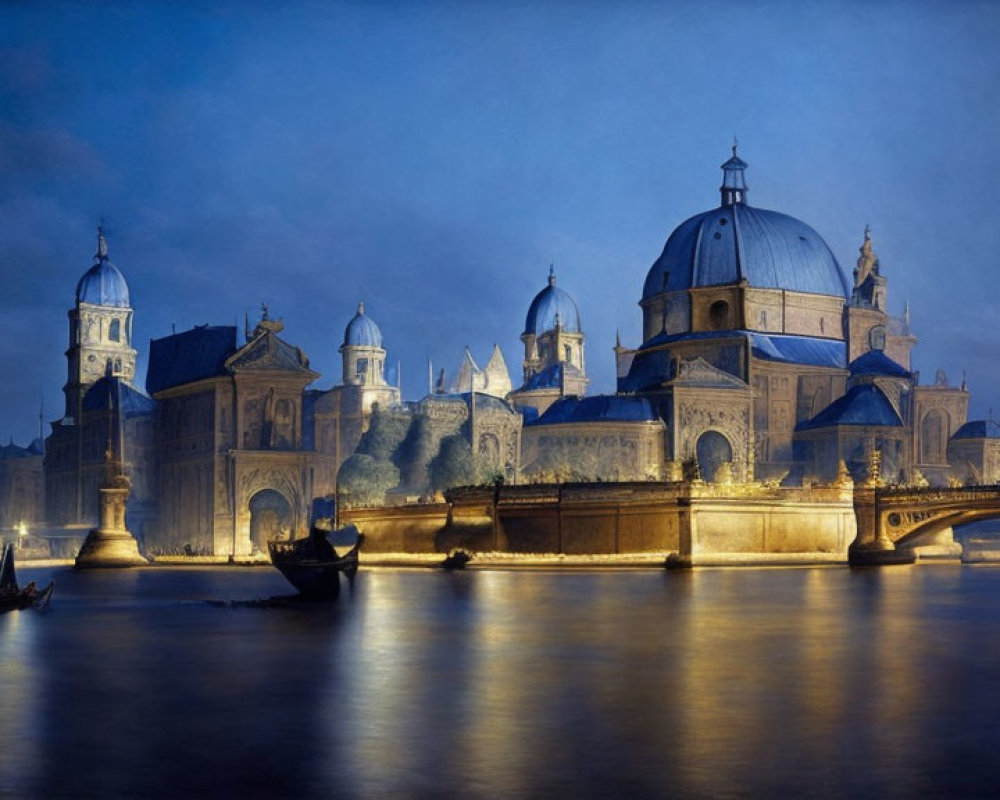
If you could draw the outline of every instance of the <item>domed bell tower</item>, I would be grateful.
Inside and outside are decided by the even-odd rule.
[[[98,380],[107,375],[118,376],[131,383],[135,373],[136,351],[132,346],[133,310],[130,303],[128,287],[122,274],[109,259],[107,242],[102,227],[98,227],[98,248],[95,254],[95,263],[83,276],[77,286],[74,308],[69,311],[69,348],[66,352],[68,363],[68,380],[63,389],[66,400],[65,416],[78,422],[83,395]]]

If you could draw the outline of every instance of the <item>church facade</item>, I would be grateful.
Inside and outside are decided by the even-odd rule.
[[[911,368],[910,313],[890,314],[888,283],[867,228],[851,280],[817,231],[794,217],[748,204],[747,166],[734,149],[723,167],[720,205],[683,221],[670,235],[641,285],[642,340],[634,347],[615,342],[616,392],[590,395],[581,310],[551,270],[525,317],[520,385],[513,384],[499,346],[481,368],[467,349],[452,378],[430,374],[427,396],[407,403],[386,379],[386,353],[381,330],[361,303],[344,330],[341,379],[329,389],[314,388],[321,377],[265,307],[256,326],[202,326],[151,341],[145,381],[137,377],[132,308],[127,282],[111,259],[101,230],[94,263],[79,281],[69,314],[65,408],[43,443],[9,454],[5,486],[36,485],[7,504],[15,517],[67,531],[88,529],[97,521],[97,488],[111,452],[123,452],[133,487],[128,508],[128,525],[149,551],[241,555],[264,550],[268,539],[302,535],[338,494],[338,472],[352,455],[363,455],[398,482],[388,488],[388,502],[425,500],[439,488],[430,476],[446,447],[468,449],[476,480],[523,482],[672,480],[765,481],[806,485],[833,482],[844,465],[856,478],[863,474],[868,452],[879,449],[884,479],[895,484],[994,483],[1000,476],[1000,433],[992,421],[968,420],[968,390],[939,373],[927,384]]]

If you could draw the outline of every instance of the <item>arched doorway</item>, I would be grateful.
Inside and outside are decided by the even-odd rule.
[[[718,468],[724,463],[732,462],[732,448],[727,438],[719,432],[710,430],[702,434],[699,438],[696,445],[696,452],[698,464],[702,479],[706,481],[714,480]]]
[[[272,489],[264,489],[253,496],[249,502],[250,518],[250,536],[252,547],[262,552],[267,552],[267,542],[271,540],[291,538],[294,524],[291,506],[282,494]]]

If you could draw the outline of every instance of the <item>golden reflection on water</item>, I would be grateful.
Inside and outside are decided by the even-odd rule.
[[[0,789],[17,785],[23,775],[33,773],[39,766],[39,741],[35,731],[42,718],[37,683],[33,677],[36,630],[32,620],[24,612],[14,611],[0,615],[0,740],[3,744],[0,750]]]

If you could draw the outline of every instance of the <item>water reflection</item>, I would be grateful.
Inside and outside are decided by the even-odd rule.
[[[719,796],[983,794],[983,771],[1000,739],[996,701],[1000,677],[1000,570],[953,567],[901,567],[882,570],[806,569],[615,572],[456,572],[364,570],[336,603],[286,609],[214,607],[206,599],[246,600],[286,592],[281,576],[266,570],[147,570],[59,575],[51,613],[0,616],[0,795],[126,797],[330,796],[359,797]]]

